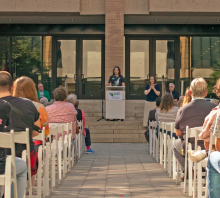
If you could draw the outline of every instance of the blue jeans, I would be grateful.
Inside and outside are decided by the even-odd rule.
[[[20,159],[22,158],[15,157],[16,172],[17,184],[17,190],[18,198],[23,198],[24,196],[25,191],[27,184],[27,165],[24,160]],[[14,198],[14,195],[13,184],[12,182],[11,191],[11,198]],[[13,177],[13,170],[12,168],[12,173],[11,173]]]
[[[219,198],[220,196],[220,152],[216,151],[210,154],[207,165],[207,178],[208,192],[209,198]]]

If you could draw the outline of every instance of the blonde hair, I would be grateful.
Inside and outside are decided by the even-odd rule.
[[[183,106],[187,104],[190,102],[191,102],[192,98],[190,94],[190,88],[188,87],[185,92],[185,94],[183,103],[182,107]]]
[[[190,88],[191,94],[191,95],[195,97],[195,96],[200,97],[204,97],[206,96],[207,88],[207,84],[205,80],[206,79],[201,78],[197,78],[195,79],[191,82]]]

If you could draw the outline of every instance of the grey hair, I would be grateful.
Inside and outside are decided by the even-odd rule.
[[[46,97],[42,97],[40,100],[40,103],[44,105],[44,106],[48,106],[49,102],[48,104],[48,99]]]
[[[174,87],[175,89],[175,87],[174,83],[169,83],[169,85],[173,85]]]
[[[67,96],[67,101],[70,103],[75,104],[77,100],[77,95],[73,94],[71,94]]]

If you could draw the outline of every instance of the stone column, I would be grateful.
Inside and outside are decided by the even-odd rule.
[[[123,73],[122,68],[123,70],[123,50],[124,30],[124,0],[105,0],[105,83],[107,84],[109,78],[112,74],[113,68],[115,66],[119,66],[121,70],[121,73]]]

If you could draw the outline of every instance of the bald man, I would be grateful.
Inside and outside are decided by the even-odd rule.
[[[48,91],[44,91],[44,89],[43,84],[39,83],[41,84],[38,84],[38,89],[37,93],[39,100],[44,97],[48,99],[49,102],[50,100],[50,95]]]

